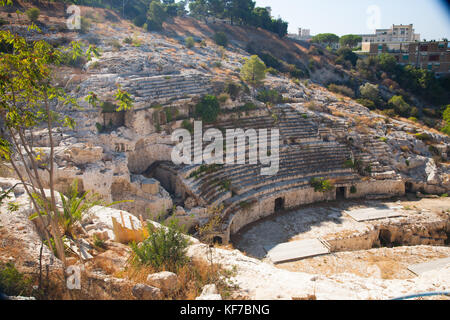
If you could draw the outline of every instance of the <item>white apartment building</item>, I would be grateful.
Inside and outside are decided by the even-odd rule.
[[[404,43],[420,41],[420,34],[416,34],[412,24],[407,25],[394,25],[389,29],[377,29],[374,34],[365,34],[361,35],[363,43]]]

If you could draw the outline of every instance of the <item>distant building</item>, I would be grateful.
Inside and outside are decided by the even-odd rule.
[[[448,45],[448,41],[431,41],[427,42],[400,42],[382,43],[364,42],[362,45],[362,52],[371,55],[378,55],[382,53],[388,53],[396,57],[398,63],[402,65],[412,65],[419,68],[435,72],[437,77],[450,74],[450,50]]]
[[[306,41],[311,39],[312,38],[311,36],[310,29],[308,29],[298,28],[298,34],[289,34],[288,37],[294,39],[298,40],[302,40]]]
[[[362,43],[368,42],[371,43],[406,43],[411,42],[420,41],[420,34],[416,34],[413,28],[413,23],[408,25],[394,25],[389,29],[377,29],[374,34],[366,34],[360,35],[362,38]]]
[[[272,16],[272,8],[269,6],[265,7],[265,8],[269,14],[269,16]]]

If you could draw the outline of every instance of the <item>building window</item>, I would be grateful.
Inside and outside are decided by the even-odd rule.
[[[436,61],[439,61],[440,56],[438,55],[430,55],[429,57],[429,61],[434,61],[432,62]]]

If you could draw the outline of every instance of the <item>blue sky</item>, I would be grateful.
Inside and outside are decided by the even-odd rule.
[[[415,32],[421,34],[421,39],[431,40],[433,39],[450,38],[450,13],[440,0],[256,0],[257,6],[271,6],[274,18],[280,16],[289,22],[289,33],[296,33],[299,26],[311,30],[311,34],[330,32],[340,35],[353,33],[358,34],[372,33],[373,29],[368,28],[374,25],[378,20],[381,28],[388,28],[394,24],[414,24]],[[370,15],[366,12],[371,5],[379,8],[380,18],[376,20],[376,8]]]

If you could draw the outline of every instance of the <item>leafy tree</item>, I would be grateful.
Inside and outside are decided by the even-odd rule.
[[[225,12],[225,1],[221,0],[207,0],[207,10],[210,15],[220,18],[223,17],[223,16]]]
[[[311,42],[327,46],[331,46],[339,42],[339,38],[337,35],[330,33],[322,33],[312,37]]]
[[[223,32],[216,32],[213,38],[216,44],[220,46],[223,46],[224,48],[228,46],[228,39],[227,35]]]
[[[339,42],[342,47],[345,47],[352,48],[356,47],[358,43],[362,42],[362,37],[357,35],[349,34],[350,35],[345,35],[340,38]]]
[[[119,86],[114,96],[119,105],[119,106],[116,110],[117,112],[129,110],[133,108],[133,100],[130,94],[127,92],[121,89],[121,87]]]
[[[161,30],[163,22],[167,19],[167,15],[164,6],[158,1],[154,0],[150,2],[149,8],[147,14],[147,23],[149,30]]]
[[[268,10],[266,8],[258,7],[253,10],[252,26],[253,25],[256,27],[258,27],[269,30],[271,28],[272,24],[272,19],[270,15]]]
[[[38,8],[32,7],[34,8],[30,8],[25,12],[27,16],[31,22],[36,22],[38,19],[40,14],[40,10]]]
[[[255,2],[251,0],[229,0],[225,2],[225,9],[226,15],[230,18],[232,23],[237,22],[240,24],[248,24],[251,20],[253,11],[255,7]]]
[[[198,19],[205,19],[208,17],[209,13],[208,1],[206,0],[197,0],[189,2],[189,6],[190,14],[194,17]]]
[[[349,48],[345,47],[343,48],[339,48],[337,51],[338,58],[335,63],[339,63],[341,61],[349,61],[353,67],[354,66],[355,66],[358,60],[358,56]]]
[[[266,73],[266,66],[256,54],[247,59],[241,70],[240,74],[242,79],[246,82],[253,85],[258,85],[261,81],[265,79]]]
[[[0,42],[9,44],[13,50],[6,52],[0,52],[0,115],[5,130],[0,139],[0,155],[1,159],[10,163],[23,185],[45,229],[45,236],[49,245],[53,251],[50,238],[53,238],[58,256],[65,265],[65,254],[58,223],[61,213],[56,205],[54,161],[54,148],[53,129],[56,124],[67,127],[74,128],[75,123],[70,117],[62,115],[58,110],[64,106],[71,104],[77,106],[76,100],[65,94],[62,89],[53,85],[51,80],[52,66],[60,64],[61,51],[42,40],[29,42],[24,38],[6,31],[0,31]],[[44,127],[49,140],[49,153],[45,154],[35,146],[34,136],[36,129]],[[79,43],[71,42],[73,58],[85,54],[90,61],[92,54],[98,54],[95,48],[89,47],[85,53]],[[46,195],[44,187],[50,188],[50,196]],[[44,215],[48,216],[47,223],[43,219]],[[30,29],[38,29],[34,25]]]
[[[359,89],[361,94],[361,98],[370,100],[374,102],[378,101],[380,97],[380,93],[379,90],[378,85],[374,85],[369,83],[367,83],[359,87]]]
[[[209,95],[205,95],[202,99],[196,106],[195,108],[195,112],[196,116],[200,117],[204,122],[210,123],[216,121],[218,114],[219,116],[220,110],[220,104],[218,100],[215,96]]]
[[[402,116],[405,117],[409,117],[411,112],[411,108],[409,104],[405,102],[402,96],[394,96],[389,100],[388,104],[392,106],[397,114]]]
[[[387,53],[383,53],[378,56],[378,64],[381,70],[383,71],[390,72],[394,71],[397,67],[397,61],[394,56]]]
[[[287,35],[288,27],[288,23],[279,18],[280,19],[272,20],[272,25],[270,29],[269,30],[277,34],[281,38]]]

